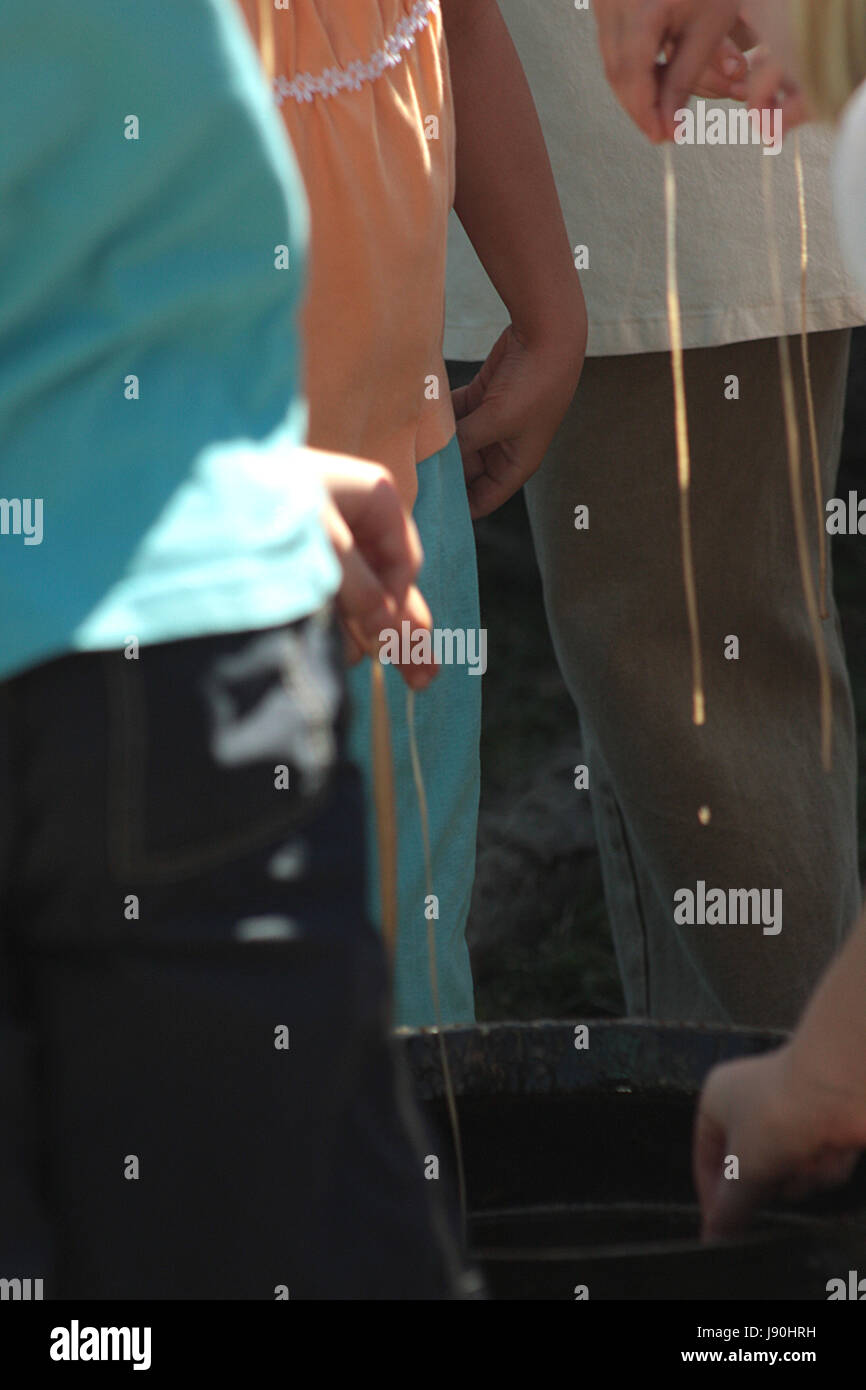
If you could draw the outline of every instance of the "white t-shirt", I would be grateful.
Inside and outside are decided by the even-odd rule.
[[[640,133],[620,107],[605,79],[591,10],[575,8],[574,0],[499,0],[502,11],[524,65],[545,134],[572,248],[585,247],[589,264],[580,272],[590,314],[589,354],[598,356],[667,350],[663,154]],[[790,135],[780,153],[766,155],[756,144],[681,144],[673,148],[678,194],[678,266],[685,347],[693,348],[775,336],[781,326],[770,288],[761,165],[770,164],[784,293],[784,332],[800,331],[800,237],[793,139]],[[832,131],[811,126],[801,131],[809,236],[808,327],[813,332],[866,323],[866,296],[844,270],[835,229],[830,184]],[[481,360],[509,320],[456,217],[451,215],[445,355],[456,360]],[[717,108],[728,112],[733,104],[707,100],[704,115]],[[860,178],[866,184],[866,162],[861,161]]]

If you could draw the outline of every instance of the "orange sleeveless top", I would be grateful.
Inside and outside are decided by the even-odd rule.
[[[407,507],[415,501],[417,462],[443,447],[456,429],[442,354],[447,222],[454,195],[454,118],[440,0],[293,0],[288,9],[273,9],[274,90],[306,184],[311,216],[310,276],[303,327],[310,420],[309,444],[383,462],[392,471]],[[258,0],[241,0],[251,29],[260,45]]]

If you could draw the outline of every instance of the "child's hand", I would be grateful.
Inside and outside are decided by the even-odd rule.
[[[342,456],[311,450],[320,459],[329,502],[325,516],[326,527],[343,571],[343,581],[337,597],[337,608],[347,634],[349,661],[358,661],[364,653],[377,655],[381,630],[389,628],[399,631],[401,622],[408,619],[413,630],[433,627],[429,608],[415,584],[424,556],[415,524],[405,511],[389,472],[381,467]],[[425,689],[437,672],[435,665],[414,664],[400,667],[405,683],[415,689]]]
[[[786,132],[812,118],[805,96],[766,47],[761,46],[751,56],[747,99],[750,110],[761,111],[778,107],[782,114],[782,130]]]
[[[733,38],[726,37],[694,84],[693,95],[716,100],[725,99],[743,100],[746,96],[749,67],[745,54]]]
[[[694,1134],[693,1172],[700,1201],[705,1239],[733,1236],[745,1226],[755,1208],[775,1196],[797,1201],[813,1190],[840,1184],[850,1176],[863,1138],[863,1100],[808,1073],[790,1043],[771,1054],[718,1066],[709,1074],[700,1099]],[[725,1177],[726,1160],[737,1158],[739,1176]]]
[[[686,105],[692,91],[725,36],[738,26],[740,0],[598,0],[594,4],[600,45],[609,82],[621,103],[641,130],[656,142],[674,138],[675,112]],[[670,60],[663,68],[656,61],[664,45],[670,44]]]
[[[516,492],[539,467],[576,390],[582,368],[586,341],[586,315],[582,308],[582,321],[571,338],[529,343],[520,338],[512,325],[503,332],[474,380],[452,394],[472,518],[487,516]]]

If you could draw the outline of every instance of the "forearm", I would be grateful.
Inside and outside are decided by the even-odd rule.
[[[866,913],[865,909],[856,927],[815,992],[791,1041],[790,1054],[796,1069],[804,1076],[817,1081],[836,1096],[852,1128],[851,1141],[866,1144]]]
[[[545,334],[574,340],[575,351],[584,351],[585,315],[582,294],[539,120],[522,66],[495,0],[443,0],[442,7],[449,50],[457,129],[457,175],[456,210],[489,277],[507,307],[516,331],[530,341]]]

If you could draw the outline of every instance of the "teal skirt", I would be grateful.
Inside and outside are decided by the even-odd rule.
[[[444,664],[431,686],[415,695],[415,729],[428,806],[434,901],[428,902],[420,814],[410,759],[405,685],[395,667],[383,668],[391,720],[398,841],[398,937],[394,985],[394,1026],[430,1026],[436,1023],[428,949],[428,917],[434,930],[441,1020],[444,1024],[474,1022],[473,984],[465,933],[474,876],[480,773],[481,676],[467,664]],[[432,611],[434,628],[472,632],[477,644],[480,621],[475,547],[459,447],[455,438],[441,451],[418,464],[418,494],[413,514],[425,555],[419,585]],[[368,909],[375,923],[382,921],[372,785],[370,672],[367,660],[351,671],[349,680],[353,711],[349,750],[364,776],[367,812]]]

